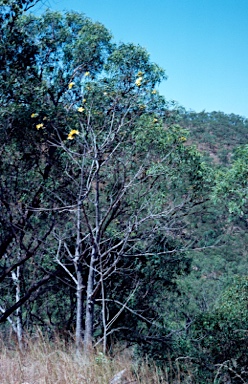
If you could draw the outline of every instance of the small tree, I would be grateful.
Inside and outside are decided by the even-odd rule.
[[[106,351],[106,337],[111,328],[107,325],[106,304],[113,292],[109,293],[106,289],[106,285],[113,275],[119,272],[125,258],[142,257],[155,254],[154,243],[159,233],[175,234],[178,230],[175,223],[179,223],[178,215],[185,215],[194,204],[202,200],[200,190],[206,170],[196,151],[184,146],[186,132],[176,125],[165,126],[166,104],[155,88],[163,75],[162,70],[150,62],[146,51],[138,46],[120,44],[109,57],[103,72],[97,79],[87,71],[79,82],[69,83],[68,93],[71,117],[68,127],[67,140],[62,140],[57,129],[59,141],[55,145],[61,152],[66,165],[63,176],[68,182],[69,191],[64,191],[64,206],[60,206],[61,210],[67,211],[68,224],[56,232],[59,244],[56,260],[70,275],[77,287],[77,318],[76,343],[79,348],[82,332],[82,305],[85,304],[84,346],[86,353],[92,348],[96,299],[101,296],[101,324],[103,328],[104,352]],[[75,278],[67,265],[68,261],[75,266]],[[166,254],[166,250],[161,250],[160,255]],[[70,243],[74,237],[74,244]]]

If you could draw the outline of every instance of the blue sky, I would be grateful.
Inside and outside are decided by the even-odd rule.
[[[168,79],[160,87],[160,92],[169,100],[174,100],[187,109],[191,109],[199,112],[203,110],[210,111],[222,111],[226,113],[233,113],[248,117],[248,0],[121,0],[45,0],[45,5],[54,10],[73,10],[82,12],[95,21],[101,22],[111,31],[116,42],[133,42],[146,48],[150,54],[152,60],[165,69]]]

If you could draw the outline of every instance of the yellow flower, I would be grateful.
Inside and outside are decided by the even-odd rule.
[[[82,101],[84,104],[86,101],[85,97]]]
[[[78,112],[83,112],[85,109],[83,107],[79,107],[78,110]]]
[[[144,73],[140,71],[137,73],[137,77],[141,77],[143,74]]]
[[[152,92],[150,93],[155,94],[158,92],[155,90],[156,89],[152,90]]]
[[[69,140],[73,140],[75,137],[75,135],[79,135],[79,131],[74,129],[73,130],[72,129],[68,135],[67,139]]]
[[[32,113],[31,116],[31,118],[36,118],[38,115],[38,113]]]
[[[84,76],[86,77],[90,75],[90,72],[88,71],[86,72],[85,72]]]
[[[156,118],[154,118],[153,122],[156,123],[158,122],[158,119]]]
[[[44,127],[44,125],[45,124],[41,123],[36,125],[36,129],[39,130],[39,129]]]
[[[179,138],[179,141],[183,142],[187,141],[187,138],[183,136]]]
[[[135,83],[138,87],[142,85],[141,84],[143,79],[141,76],[137,78],[135,82]]]
[[[70,82],[68,86],[69,89],[73,89],[71,88],[76,84],[74,82]]]

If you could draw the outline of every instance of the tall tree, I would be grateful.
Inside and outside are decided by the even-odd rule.
[[[60,209],[68,212],[68,225],[55,234],[59,242],[57,261],[71,276],[77,287],[78,307],[77,316],[77,345],[79,345],[82,334],[82,300],[85,304],[84,346],[86,353],[92,346],[94,327],[94,316],[96,299],[101,301],[104,350],[106,350],[106,337],[110,327],[106,322],[106,303],[114,293],[106,291],[106,285],[114,274],[120,273],[120,267],[127,258],[140,258],[155,255],[154,243],[158,241],[158,234],[178,233],[177,225],[182,225],[183,219],[195,204],[201,203],[207,170],[196,150],[184,146],[186,132],[176,125],[165,126],[167,106],[155,88],[163,75],[162,70],[149,61],[149,57],[144,49],[130,45],[120,44],[109,57],[102,75],[96,80],[88,71],[80,82],[69,83],[71,102],[71,113],[73,117],[68,124],[68,134],[66,142],[59,137],[56,147],[63,152],[66,163],[64,176],[67,180],[68,190],[60,200],[64,202]],[[68,260],[75,265],[76,279],[67,267]],[[72,252],[70,247],[73,234],[75,239]],[[161,250],[160,256],[167,254],[167,250]],[[84,291],[86,298],[81,297]]]
[[[57,173],[60,167],[60,162],[55,149],[51,144],[53,139],[53,125],[60,121],[59,130],[62,135],[69,116],[66,100],[69,80],[78,77],[87,68],[94,72],[101,70],[106,53],[111,47],[109,33],[101,24],[91,22],[88,18],[75,14],[69,14],[63,18],[62,15],[48,13],[40,18],[31,15],[25,16],[25,10],[34,2],[5,2],[1,10],[1,18],[4,27],[1,31],[0,53],[2,58],[0,72],[1,93],[0,97],[1,165],[1,241],[0,248],[1,270],[1,281],[8,282],[8,275],[37,256],[40,279],[35,274],[35,280],[22,285],[21,299],[16,302],[11,299],[2,304],[1,321],[5,321],[7,317],[32,297],[35,291],[50,278],[50,271],[41,268],[46,241],[56,221],[54,212],[43,212],[42,216],[36,211],[40,206],[48,208],[53,206],[53,200],[47,198],[46,189],[55,194],[58,186],[56,183]],[[46,126],[46,130],[42,134],[38,131]],[[70,50],[74,43],[74,50]]]
[[[106,351],[107,336],[113,331],[112,325],[130,303],[138,303],[137,297],[133,300],[134,294],[145,289],[140,277],[148,270],[149,258],[155,263],[168,262],[168,254],[176,254],[184,228],[187,224],[187,215],[204,201],[204,191],[208,190],[209,172],[197,150],[185,145],[187,132],[175,124],[168,105],[155,88],[165,76],[164,71],[151,61],[145,49],[131,44],[114,45],[106,28],[77,13],[47,12],[40,17],[18,14],[15,19],[17,37],[7,30],[2,32],[1,52],[5,55],[0,79],[3,89],[1,96],[1,191],[1,279],[4,290],[4,308],[0,321],[4,321],[28,300],[39,300],[39,292],[46,292],[44,285],[54,276],[68,283],[76,292],[76,343],[79,350],[83,338],[86,354],[93,345],[94,330],[98,331]],[[137,272],[132,275],[131,292],[126,286],[124,295],[118,295],[118,276],[127,276],[135,267]],[[21,283],[18,287],[18,300],[10,288],[8,276],[17,277],[19,266],[23,266]],[[147,320],[130,304],[129,311],[155,327],[154,316]],[[13,53],[5,51],[5,47],[14,40]],[[108,305],[112,302],[112,317],[108,319]],[[3,20],[12,20],[7,13],[2,13]],[[174,239],[167,248],[168,238]],[[180,259],[175,269],[179,271]],[[172,272],[167,281],[174,277]]]

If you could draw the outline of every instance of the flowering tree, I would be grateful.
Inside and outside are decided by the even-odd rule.
[[[28,300],[38,299],[38,289],[54,276],[76,290],[76,343],[79,350],[83,340],[86,353],[92,348],[95,330],[102,341],[105,353],[108,334],[114,331],[113,325],[123,311],[127,309],[140,318],[156,328],[153,318],[148,319],[141,315],[131,303],[141,284],[134,271],[140,260],[168,256],[168,249],[161,238],[180,238],[180,231],[185,224],[185,219],[194,206],[202,202],[202,192],[207,181],[205,166],[196,150],[185,145],[187,133],[171,120],[167,102],[158,94],[157,86],[165,76],[164,71],[151,61],[145,49],[131,44],[113,45],[109,32],[99,23],[94,23],[84,16],[74,13],[61,14],[48,12],[40,17],[29,15],[16,20],[28,53],[27,60],[22,66],[20,57],[17,61],[22,69],[19,75],[15,67],[15,62],[6,57],[5,66],[1,74],[2,84],[7,72],[12,74],[5,85],[6,91],[1,96],[1,107],[2,155],[12,154],[14,171],[9,179],[7,161],[2,163],[1,200],[3,215],[1,231],[1,256],[4,261],[2,281],[20,265],[25,265],[24,284],[20,286],[19,299],[13,304],[13,297],[6,301],[1,320],[5,320]],[[118,280],[130,275],[130,286],[125,286],[126,294],[119,301]],[[116,304],[109,319],[109,303]],[[26,175],[27,180],[21,177],[20,170]],[[12,252],[14,240],[16,252]]]
[[[67,181],[69,190],[65,192],[64,206],[60,204],[60,209],[68,212],[67,225],[56,231],[55,236],[58,240],[59,244],[56,260],[69,274],[77,287],[77,321],[76,340],[79,347],[84,332],[84,345],[86,353],[92,346],[94,329],[94,315],[96,303],[101,303],[101,322],[103,330],[104,353],[106,349],[107,335],[113,331],[110,327],[115,320],[107,319],[107,302],[114,293],[106,288],[114,275],[120,273],[126,259],[143,257],[154,254],[154,243],[159,233],[172,234],[176,231],[174,227],[182,211],[188,212],[196,202],[202,201],[199,191],[203,186],[202,182],[206,171],[196,151],[184,146],[186,132],[177,125],[169,123],[166,127],[166,104],[155,88],[164,75],[160,68],[149,61],[149,57],[145,50],[138,46],[120,44],[109,56],[103,71],[97,78],[87,71],[80,80],[68,83],[68,103],[72,117],[68,125],[68,134],[66,140],[62,139],[57,128],[58,140],[53,144],[65,159],[65,172],[63,176]],[[75,266],[76,278],[71,272],[68,266],[71,262]],[[82,333],[82,316],[85,312],[84,328]],[[71,238],[75,238],[73,248],[71,244]],[[165,250],[160,253],[161,257],[168,252]],[[127,305],[123,303],[122,311]],[[180,174],[180,182],[176,173]]]

